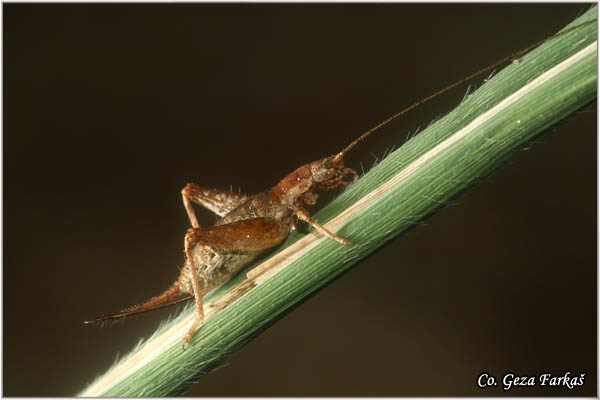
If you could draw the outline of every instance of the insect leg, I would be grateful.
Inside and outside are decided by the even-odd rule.
[[[182,191],[183,202],[191,223],[194,228],[200,227],[191,203],[195,203],[199,204],[222,217],[249,199],[247,196],[237,193],[212,189],[206,189],[200,186],[192,184],[188,184]]]
[[[202,299],[204,292],[199,283],[198,274],[195,264],[194,258],[192,254],[193,236],[192,238],[193,229],[186,232],[184,243],[186,256],[189,263],[191,279],[196,306],[196,316],[194,322],[186,334],[183,345],[184,350],[189,343],[196,330],[204,321],[204,315]]]
[[[190,271],[189,272],[196,304],[196,317],[185,338],[183,348],[189,344],[196,330],[204,322],[204,315],[202,298],[206,292],[199,282],[198,272],[192,250],[195,245],[202,245],[231,250],[253,251],[265,249],[279,244],[289,234],[289,226],[282,221],[262,217],[234,222],[205,228],[199,227],[189,229],[185,236],[184,247]]]
[[[198,244],[229,250],[246,251],[254,251],[266,249],[275,246],[283,241],[289,232],[290,226],[282,221],[271,218],[261,217],[259,218],[253,218],[205,228],[203,227],[189,229],[186,235],[186,245],[192,246]]]
[[[346,240],[335,235],[327,229],[315,221],[311,219],[307,212],[303,209],[299,208],[296,211],[296,215],[299,219],[304,221],[308,223],[314,227],[314,228],[330,238],[342,244],[347,245],[351,245],[352,243]]]

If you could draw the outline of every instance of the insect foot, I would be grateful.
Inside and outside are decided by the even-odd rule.
[[[313,226],[317,230],[326,236],[336,241],[341,244],[346,245],[351,245],[352,243],[342,238],[337,236],[323,226],[311,219],[306,210],[300,208],[296,210],[296,214],[297,218],[306,222]]]
[[[196,313],[195,318],[195,319],[192,325],[189,329],[185,337],[184,341],[182,345],[182,350],[185,350],[190,343],[193,336],[197,329],[203,324],[204,320],[204,316]]]

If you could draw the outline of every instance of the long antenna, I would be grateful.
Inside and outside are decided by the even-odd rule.
[[[539,41],[500,60],[440,90],[418,101],[399,112],[389,117],[364,133],[350,144],[343,150],[335,156],[334,161],[339,161],[353,148],[359,143],[368,137],[376,131],[402,115],[463,83],[472,79],[514,58],[522,55],[548,41],[562,35],[566,34],[583,26],[597,21],[597,17],[565,30]]]

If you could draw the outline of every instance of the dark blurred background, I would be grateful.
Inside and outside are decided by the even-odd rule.
[[[189,224],[179,194],[187,182],[257,194],[302,164],[333,153],[367,129],[415,101],[558,30],[589,8],[588,4],[368,4],[152,4],[4,4],[4,260],[3,383],[5,396],[69,396],[77,393],[143,337],[148,337],[171,311],[166,310],[104,328],[84,326],[81,321],[100,313],[113,312],[156,295],[174,280],[183,261],[183,236]],[[230,358],[225,365],[190,388],[188,396],[373,396],[596,395],[596,127],[597,115],[595,102],[543,136],[529,151],[522,152],[478,186],[326,288]],[[376,158],[458,104],[468,88],[463,87],[410,113],[357,148],[348,158],[349,166],[367,169]],[[508,371],[523,375],[587,373],[585,385],[574,390],[527,388],[504,393],[500,388],[481,390],[474,383],[484,370],[500,378]],[[202,212],[204,224],[214,218]]]

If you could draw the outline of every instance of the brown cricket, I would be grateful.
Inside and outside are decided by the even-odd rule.
[[[295,226],[297,220],[305,221],[330,238],[344,245],[350,245],[348,241],[335,235],[310,217],[303,205],[316,205],[317,195],[314,190],[340,188],[357,179],[356,171],[344,166],[343,157],[360,140],[362,136],[341,152],[332,156],[301,166],[267,191],[251,197],[231,192],[205,188],[189,183],[182,191],[183,202],[192,226],[186,233],[184,241],[186,261],[176,282],[163,293],[140,305],[129,308],[119,313],[102,315],[85,323],[91,323],[119,319],[175,304],[195,297],[196,317],[184,340],[184,347],[189,343],[194,333],[203,322],[204,316],[202,299],[206,294],[222,285],[263,251],[281,243]],[[212,227],[200,227],[192,203],[199,204],[221,217]]]
[[[184,347],[189,344],[194,333],[204,320],[203,297],[231,278],[264,251],[281,243],[295,226],[296,220],[305,221],[326,236],[344,245],[351,245],[349,241],[337,236],[312,219],[303,206],[316,204],[317,197],[316,190],[336,189],[344,187],[358,177],[355,171],[344,166],[343,158],[354,146],[377,130],[405,113],[455,87],[514,58],[523,54],[549,40],[596,21],[594,18],[544,39],[464,78],[398,112],[364,133],[338,154],[301,166],[267,191],[251,197],[231,192],[205,188],[189,183],[182,191],[183,202],[192,226],[186,233],[184,241],[186,261],[176,282],[163,293],[140,305],[129,308],[119,313],[101,315],[84,323],[93,323],[119,319],[166,307],[195,297],[195,320],[184,338]],[[191,203],[201,205],[221,217],[212,227],[200,227]]]

